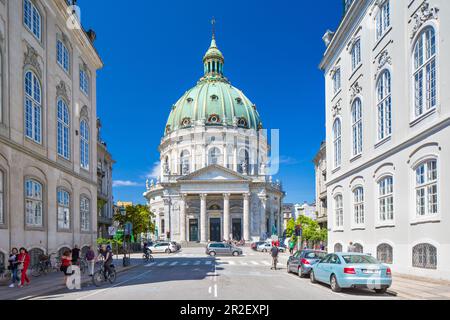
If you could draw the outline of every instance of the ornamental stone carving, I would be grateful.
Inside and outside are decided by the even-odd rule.
[[[57,96],[59,97],[63,97],[69,104],[70,102],[70,100],[68,90],[66,84],[61,80],[59,84],[56,87]]]
[[[412,18],[413,24],[413,26],[411,36],[411,40],[415,37],[417,33],[424,23],[428,21],[428,20],[437,19],[439,10],[437,7],[431,7],[430,9],[430,5],[426,0],[414,15]]]
[[[332,108],[332,113],[333,117],[336,117],[341,114],[342,107],[341,106],[341,100],[339,100]]]
[[[392,65],[392,59],[389,54],[387,50],[384,50],[380,55],[377,60],[378,64],[377,71],[374,77],[375,81],[378,78],[379,74],[386,66],[391,65]]]
[[[359,80],[352,85],[350,89],[351,93],[351,100],[352,100],[358,95],[362,92],[362,88],[359,83]]]
[[[24,65],[27,66],[32,66],[38,74],[40,78],[41,76],[42,78],[42,70],[40,64],[38,60],[39,56],[36,50],[31,46],[27,44],[27,51],[24,56]]]

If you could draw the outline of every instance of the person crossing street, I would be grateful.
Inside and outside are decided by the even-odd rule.
[[[277,270],[277,266],[279,250],[277,246],[272,246],[270,253],[272,257],[272,265],[271,270]]]

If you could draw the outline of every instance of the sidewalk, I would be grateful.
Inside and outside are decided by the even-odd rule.
[[[403,299],[414,300],[450,300],[450,282],[406,275],[398,274],[393,274],[393,286],[387,291],[391,294]]]
[[[52,272],[52,273],[38,277],[29,276],[31,282],[29,286],[25,286],[21,288],[16,287],[12,289],[8,287],[9,283],[6,285],[0,285],[0,300],[18,300],[28,298],[39,295],[44,295],[66,288],[66,287],[63,283],[64,276],[62,272]],[[131,262],[130,266],[124,267],[122,265],[122,257],[120,254],[118,259],[114,258],[114,265],[118,274],[142,265],[142,254],[131,254]],[[82,275],[81,281],[81,285],[84,286],[92,281],[91,277],[87,275]]]

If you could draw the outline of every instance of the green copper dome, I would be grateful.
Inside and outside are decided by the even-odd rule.
[[[199,81],[196,86],[186,92],[177,102],[172,108],[165,130],[166,134],[182,128],[188,128],[196,125],[215,126],[228,126],[259,130],[262,126],[261,120],[254,104],[238,89],[232,86],[228,80],[223,74],[224,57],[217,47],[214,35],[211,44],[203,59],[204,65],[204,75]]]

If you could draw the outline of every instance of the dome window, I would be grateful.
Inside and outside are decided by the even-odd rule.
[[[168,133],[171,131],[171,126],[169,125],[167,125],[165,130],[167,134]]]
[[[216,101],[220,98],[216,95],[211,95],[211,99],[212,101]]]
[[[239,97],[238,97],[235,99],[238,104],[242,104],[242,99]]]
[[[190,126],[191,124],[191,119],[189,118],[184,118],[181,123],[182,126],[187,127],[185,126]]]
[[[242,117],[242,119],[241,117],[238,121],[238,125],[241,127],[247,127],[247,121],[246,119]]]
[[[193,98],[189,97],[188,99],[187,97],[187,102],[190,103],[194,102],[193,101]]]
[[[210,115],[208,119],[208,122],[211,123],[219,123],[220,121],[220,117],[216,114],[212,114],[214,115]]]

